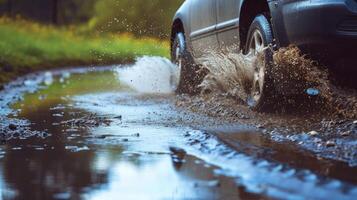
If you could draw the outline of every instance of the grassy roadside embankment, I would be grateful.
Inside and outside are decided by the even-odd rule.
[[[70,66],[87,65],[100,65],[131,62],[137,57],[145,55],[151,55],[168,57],[169,53],[168,42],[150,38],[145,38],[139,39],[127,34],[120,34],[122,35],[91,33],[81,32],[73,27],[57,27],[40,24],[23,20],[13,20],[6,18],[0,18],[0,86],[12,79],[23,74],[40,70]]]

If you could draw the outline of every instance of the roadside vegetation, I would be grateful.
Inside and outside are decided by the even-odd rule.
[[[17,76],[17,75],[39,70],[68,66],[89,65],[100,65],[131,62],[137,57],[144,55],[151,55],[168,57],[169,53],[169,45],[167,41],[145,37],[137,38],[127,33],[116,34],[114,33],[105,33],[91,32],[83,30],[77,26],[64,26],[60,27],[49,25],[43,25],[35,22],[18,19],[11,19],[4,17],[0,19],[0,73],[0,85],[5,82]]]

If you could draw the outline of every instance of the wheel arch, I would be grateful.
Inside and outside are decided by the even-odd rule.
[[[241,5],[239,21],[239,37],[241,45],[240,46],[242,50],[245,46],[249,29],[250,26],[254,19],[258,14],[262,14],[266,16],[270,23],[271,23],[271,15],[268,0],[245,0]]]
[[[170,42],[170,49],[172,49],[173,43],[175,39],[176,34],[180,32],[184,33],[185,36],[185,30],[182,20],[180,18],[176,18],[173,22],[171,31]]]

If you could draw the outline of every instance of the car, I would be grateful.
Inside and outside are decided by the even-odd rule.
[[[337,53],[344,54],[351,51],[357,44],[357,0],[186,0],[178,10],[173,19],[171,35],[171,60],[179,66],[180,74],[177,91],[181,93],[194,93],[198,91],[197,86],[202,80],[202,76],[197,74],[199,61],[208,49],[214,50],[225,48],[236,45],[238,50],[245,53],[256,52],[263,49],[264,57],[266,64],[253,72],[252,84],[247,101],[252,108],[258,110],[264,110],[271,101],[273,84],[268,69],[272,59],[272,52],[268,50],[273,48],[263,48],[271,44],[275,49],[288,46],[294,44],[304,52],[315,52],[323,61],[323,57],[329,58],[332,52],[338,57]]]

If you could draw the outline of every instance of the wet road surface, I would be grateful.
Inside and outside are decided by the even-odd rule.
[[[217,124],[214,119],[188,112],[175,107],[175,98],[174,94],[149,95],[134,91],[129,84],[122,83],[115,70],[109,69],[97,71],[80,70],[76,72],[44,73],[39,90],[28,92],[17,102],[11,105],[16,112],[11,112],[8,116],[29,120],[31,129],[42,133],[26,139],[19,136],[0,146],[0,184],[2,199],[193,199],[354,199],[357,195],[357,168],[350,167],[346,164],[318,158],[306,152],[296,149],[289,144],[275,142],[265,137],[256,130],[241,124]],[[29,78],[25,85],[33,87],[38,84]]]

